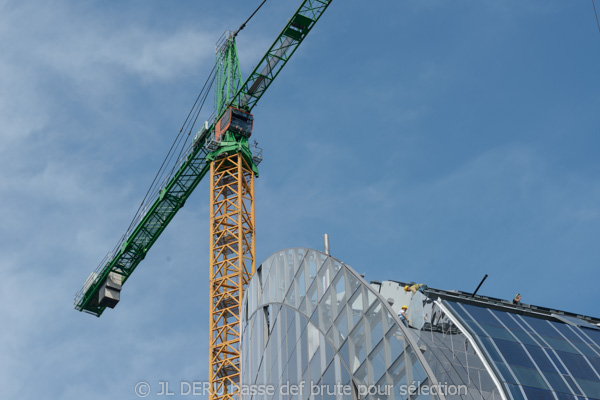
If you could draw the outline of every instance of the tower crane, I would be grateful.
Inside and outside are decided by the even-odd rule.
[[[122,287],[202,179],[209,174],[210,186],[210,252],[209,269],[210,279],[209,362],[210,400],[235,399],[240,391],[240,308],[244,289],[255,270],[254,180],[258,175],[257,166],[262,159],[261,151],[255,144],[252,149],[249,143],[254,119],[252,110],[333,0],[304,0],[247,79],[242,81],[235,38],[245,23],[236,32],[226,32],[217,45],[214,73],[215,91],[215,114],[205,122],[164,180],[165,184],[147,193],[146,207],[140,209],[113,251],[105,257],[75,297],[75,309],[100,317],[107,307],[114,308],[119,301]]]

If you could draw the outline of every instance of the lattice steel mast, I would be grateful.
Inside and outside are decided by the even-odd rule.
[[[216,117],[205,124],[195,137],[192,144],[183,155],[164,185],[150,200],[148,209],[138,214],[115,248],[89,277],[75,298],[75,308],[99,317],[107,307],[114,308],[119,301],[121,288],[201,180],[210,171],[211,198],[210,245],[210,284],[211,306],[210,314],[209,373],[212,386],[211,400],[235,398],[238,394],[240,370],[239,329],[240,306],[245,286],[255,269],[254,179],[258,174],[257,166],[261,160],[260,150],[255,147],[251,152],[248,140],[252,132],[253,117],[251,111],[333,0],[304,0],[287,24],[245,82],[242,84],[235,42],[235,34],[227,33],[217,45],[216,87],[215,91]]]

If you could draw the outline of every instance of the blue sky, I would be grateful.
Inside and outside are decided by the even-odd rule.
[[[374,280],[411,280],[446,289],[473,290],[486,272],[490,276],[479,293],[508,299],[520,291],[524,302],[598,316],[600,265],[600,74],[600,37],[590,1],[520,0],[493,1],[442,0],[357,2],[336,0],[255,109],[254,135],[265,151],[256,185],[257,259],[262,260],[279,249],[300,246],[322,249],[322,233],[330,233],[332,254]],[[214,44],[226,29],[236,29],[259,2],[233,1],[20,2],[0,0],[0,242],[2,277],[0,281],[0,398],[133,398],[136,382],[203,380],[207,377],[208,275],[208,184],[202,183],[125,286],[121,303],[98,319],[72,310],[72,298],[89,274],[122,235],[214,63]],[[300,1],[270,1],[239,37],[238,45],[244,77],[261,57]]]

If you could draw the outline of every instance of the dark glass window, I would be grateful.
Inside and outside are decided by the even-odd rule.
[[[596,345],[600,348],[600,330],[585,328],[581,328],[582,332],[586,334],[589,338],[591,338]]]
[[[596,371],[596,372],[600,373],[600,358],[596,357],[592,357],[588,356],[587,358],[590,362]]]
[[[502,324],[492,315],[488,309],[483,308],[466,304],[462,305],[468,312],[468,313],[472,315],[475,321],[482,323],[488,324],[494,326],[503,328]]]
[[[582,389],[587,395],[591,399],[600,400],[600,383],[598,380],[592,381],[581,379],[576,379]]]
[[[552,327],[549,321],[537,318],[530,317],[526,316],[521,316],[538,334],[546,336],[563,340],[564,339],[557,330]]]
[[[543,342],[537,342],[534,338],[533,339],[529,333],[522,331],[512,331],[512,332],[518,339],[520,341],[524,344],[535,346],[543,346]]]
[[[494,343],[495,342],[500,352],[504,357],[508,363],[520,366],[531,368],[536,368],[521,345],[515,342],[508,341],[500,339],[494,339]]]
[[[554,391],[564,393],[571,393],[571,390],[570,390],[565,382],[560,375],[554,373],[546,372],[545,371],[544,376],[548,381]]]
[[[517,331],[523,331],[523,328],[520,326],[518,324],[515,320],[511,315],[512,314],[496,310],[491,310],[491,312],[505,324],[509,329]]]
[[[509,341],[516,342],[518,341],[511,333],[508,329],[501,327],[494,326],[486,324],[481,324],[482,327],[490,337],[504,340]]]
[[[591,380],[598,380],[597,376],[586,361],[584,357],[580,355],[561,351],[557,351],[558,356],[562,359],[564,363],[571,373],[575,378],[581,378]]]
[[[507,385],[512,395],[514,400],[525,400],[521,391],[521,390],[520,386],[510,384],[508,385]]]
[[[497,351],[490,338],[484,337],[480,337],[480,339],[484,346],[488,352],[492,360],[496,362],[503,362],[502,358],[501,357]]]
[[[540,347],[536,346],[529,345],[525,345],[526,349],[534,360],[538,367],[541,371],[546,372],[558,373],[558,372],[549,359],[545,353]]]
[[[495,364],[498,370],[499,370],[502,377],[506,382],[516,384],[518,383],[510,372],[506,364],[502,362],[496,362]]]
[[[530,368],[521,367],[512,365],[512,369],[518,380],[523,386],[528,386],[537,388],[542,389],[549,390],[549,388],[542,376],[537,370]]]
[[[568,394],[559,392],[556,392],[556,394],[558,398],[558,400],[573,400],[573,396],[572,394]]]
[[[575,383],[572,377],[568,375],[563,375],[564,378],[568,383],[572,390],[575,394],[580,395],[582,394],[578,387]]]
[[[462,309],[461,305],[453,302],[448,302],[448,305],[468,323],[473,321],[472,317],[463,309]]]
[[[555,400],[553,393],[547,390],[545,390],[524,386],[523,385],[523,389],[526,395],[528,400]]]
[[[587,380],[585,379],[577,379],[576,377],[577,382],[585,393],[590,399],[600,399],[600,382]]]
[[[583,342],[583,341],[568,325],[561,323],[552,323],[553,326],[569,340],[573,342]]]

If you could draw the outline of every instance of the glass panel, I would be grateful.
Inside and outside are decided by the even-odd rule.
[[[285,303],[289,305],[294,308],[297,308],[298,306],[296,302],[296,294],[295,287],[297,284],[297,282],[292,282],[286,297]]]
[[[582,394],[572,377],[568,375],[563,375],[563,377],[567,382],[571,389],[576,395],[580,395]]]
[[[289,287],[295,275],[295,264],[294,251],[289,249],[286,253],[285,261],[282,266],[282,275],[284,278],[284,287],[286,291]]]
[[[321,374],[321,367],[320,352],[316,352],[311,361],[310,362],[310,375],[312,382],[318,382],[320,378]]]
[[[556,350],[560,350],[566,352],[577,354],[579,353],[570,343],[563,339],[558,339],[543,335],[539,337],[543,341],[550,347]]]
[[[545,400],[555,400],[554,396],[553,395],[551,391],[545,390],[524,386],[523,385],[523,390],[525,394],[528,399]]]
[[[558,400],[572,400],[575,398],[572,394],[568,394],[559,392],[557,392],[555,393],[558,398]],[[581,400],[583,400],[582,398]]]
[[[536,342],[537,341],[533,339],[530,334],[524,331],[512,331],[512,333],[516,336],[518,340],[525,344],[536,346],[542,345],[541,341],[540,343]]]
[[[350,349],[349,351],[350,343],[349,345],[350,340],[346,340],[339,350],[339,353],[342,358],[347,366],[351,366],[350,359]]]
[[[299,268],[296,279],[297,283],[298,294],[298,300],[297,300],[301,305],[301,303],[305,297],[306,292],[305,283],[305,273],[303,265]]]
[[[556,329],[569,340],[572,342],[583,342],[583,340],[572,330],[573,328],[565,324],[561,323],[552,323],[552,326]]]
[[[307,253],[307,249],[301,248],[295,248],[294,251],[295,258],[294,261],[295,268],[296,270],[303,261]]]
[[[556,373],[545,372],[544,375],[553,389],[558,392],[567,393],[571,393],[567,385],[560,375]]]
[[[326,334],[326,336],[330,343],[332,343],[336,350],[339,346],[341,342],[339,334],[336,329],[334,324],[328,331]]]
[[[521,345],[515,342],[512,342],[500,339],[493,339],[499,350],[509,364],[513,364],[530,368],[535,368],[532,362],[529,358]]]
[[[493,314],[487,309],[481,307],[475,306],[468,304],[461,304],[473,318],[476,322],[483,323],[501,328],[503,327],[499,320],[495,318]]]
[[[347,337],[348,333],[348,328],[347,313],[346,308],[345,306],[335,322],[335,325],[336,329],[339,334],[341,339],[340,342],[344,340]]]
[[[385,347],[382,341],[377,348],[373,351],[369,357],[372,366],[373,374],[373,381],[378,381],[385,372],[386,371],[385,354]]]
[[[369,350],[375,348],[375,347],[383,337],[383,333],[382,314],[381,310],[382,308],[381,304],[377,304],[365,314],[367,322],[370,332],[370,343]]]
[[[514,400],[523,400],[525,399],[521,390],[520,386],[515,385],[511,384],[509,384],[507,385],[512,395]]]
[[[588,357],[590,356],[586,357],[588,360],[590,362],[597,373],[600,373],[600,358],[596,357]]]
[[[399,327],[395,326],[386,334],[386,339],[389,345],[390,351],[390,362],[392,362],[398,358],[404,351],[405,344],[404,343],[404,338],[401,332]]]
[[[592,369],[583,356],[566,352],[561,351],[557,351],[558,356],[564,363],[571,373],[572,377],[579,378],[590,380],[598,380],[597,376]]]
[[[318,268],[317,263],[317,259],[315,251],[310,251],[305,259],[305,263],[307,267],[307,275],[310,283],[317,275],[317,270]]]
[[[377,298],[377,297],[372,291],[367,288],[365,288],[367,301],[367,307],[369,307],[374,303]]]
[[[550,349],[546,349],[546,353],[554,363],[554,364],[558,369],[561,374],[565,375],[569,374],[568,373],[565,368],[559,360],[556,354]]]
[[[334,303],[336,306],[334,311],[339,311],[346,301],[346,289],[344,271],[343,271],[338,274],[334,280],[333,284],[334,288],[334,297],[335,301]]]
[[[495,364],[497,369],[499,370],[504,381],[510,383],[516,384],[518,383],[510,372],[507,365],[503,362],[496,362]]]
[[[270,280],[266,279],[265,280],[265,284],[264,284],[262,289],[263,295],[258,304],[260,306],[263,304],[270,302]]]
[[[340,363],[341,368],[340,372],[341,376],[340,382],[344,385],[350,384],[349,383],[351,378],[349,372],[344,364],[345,363]]]
[[[308,355],[309,361],[317,351],[319,347],[319,330],[311,323],[309,323],[307,329],[308,335],[307,333],[308,349]]]
[[[358,290],[354,297],[350,302],[351,307],[350,310],[352,319],[350,320],[351,324],[351,327],[355,326],[360,319],[364,312],[362,291]]]
[[[544,389],[549,389],[547,385],[538,371],[534,369],[515,366],[516,365],[512,365],[511,367],[517,378],[519,382],[523,385]]]
[[[297,381],[300,377],[298,374],[297,357],[297,348],[294,348],[292,353],[290,355],[288,363],[288,372],[289,378],[291,382]]]
[[[322,330],[326,332],[332,326],[333,322],[332,299],[331,301],[332,295],[329,289],[323,297],[318,307],[320,315],[319,326]]]
[[[308,290],[306,300],[306,305],[307,315],[312,315],[312,313],[315,309],[318,303],[317,302],[317,285],[315,281],[313,281],[313,282],[309,289]]]
[[[319,326],[319,312],[318,308],[315,308],[315,309],[310,319],[310,320],[315,326]]]
[[[527,316],[518,316],[523,320],[540,335],[547,336],[559,339],[564,339],[557,330],[553,328],[549,321]],[[526,326],[525,328],[526,330],[531,329]]]
[[[587,336],[600,348],[600,330],[585,328],[581,328],[581,331]]]
[[[395,386],[396,392],[396,398],[402,398],[400,399],[406,398],[406,395],[400,396],[399,390],[401,385],[407,385],[406,370],[406,360],[404,356],[399,356],[394,362],[388,372]]]
[[[549,359],[546,354],[541,348],[537,346],[525,345],[528,352],[541,371],[556,373],[558,372]]]
[[[335,392],[336,381],[335,376],[335,364],[331,363],[323,375],[321,382],[321,384],[325,385],[325,393],[321,393],[324,395],[323,398],[325,400],[332,400],[336,399]]]
[[[596,381],[591,381],[589,380],[576,378],[576,381],[587,396],[593,399],[600,399],[600,382]]]
[[[364,330],[364,323],[361,319],[361,321],[350,335],[350,340],[352,345],[350,351],[351,363],[350,367],[352,372],[355,372],[356,370],[364,360],[366,356],[366,344]]]
[[[361,286],[357,278],[348,270],[347,273],[347,278],[348,286],[347,288],[348,292],[352,293]]]
[[[356,382],[360,384],[367,385],[369,381],[367,377],[369,373],[369,363],[367,362],[363,362],[363,363],[360,367],[354,374],[354,378]],[[361,389],[363,390],[367,389],[365,388],[366,389]]]
[[[328,261],[326,261],[323,267],[319,270],[318,277],[318,296],[319,300],[324,295],[331,284],[332,277],[329,268],[327,268]]]
[[[504,340],[509,341],[516,342],[517,340],[507,329],[489,325],[484,323],[480,324],[485,331],[490,337]]]
[[[307,334],[308,336],[307,330],[307,326],[306,320],[304,318],[302,323],[306,323],[306,325],[304,325],[297,344],[297,350],[301,369],[300,373],[304,373],[304,371],[308,366],[308,357]]]
[[[590,345],[583,339],[583,335],[579,332],[575,333],[578,328],[573,327],[560,323],[556,323],[552,325],[558,330],[582,353],[587,356],[592,357],[599,357],[598,350],[594,347],[590,347]]]
[[[524,331],[522,327],[520,327],[517,321],[513,318],[511,313],[501,311],[497,310],[490,310],[491,313],[496,317],[501,320],[504,325],[511,330],[516,331]]]
[[[342,269],[342,264],[334,259],[331,259],[331,266],[332,272],[334,275],[339,271]]]

